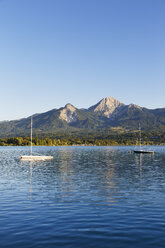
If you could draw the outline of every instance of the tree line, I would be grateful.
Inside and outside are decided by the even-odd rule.
[[[69,135],[66,137],[56,137],[56,138],[52,136],[46,137],[33,137],[32,142],[33,146],[63,146],[84,145],[88,145],[105,146],[126,145],[138,145],[138,134],[136,133],[122,133],[124,134],[119,133],[121,134],[105,135],[95,135],[97,134],[83,136],[81,137],[76,137]],[[145,145],[165,145],[165,132],[161,133],[156,133],[158,134],[149,133],[143,133],[142,136],[142,144]],[[0,138],[0,146],[30,146],[31,142],[30,137],[9,137],[5,138]]]

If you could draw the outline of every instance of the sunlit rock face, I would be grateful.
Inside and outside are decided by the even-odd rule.
[[[117,100],[112,97],[106,97],[102,99],[99,103],[89,109],[92,110],[95,112],[97,112],[108,118],[110,118],[114,116],[116,111],[116,114],[120,108],[124,106],[124,104]]]
[[[66,121],[68,123],[76,122],[77,120],[76,108],[72,105],[70,104],[66,104],[68,105],[64,105],[66,106],[61,110],[59,118],[62,120]]]

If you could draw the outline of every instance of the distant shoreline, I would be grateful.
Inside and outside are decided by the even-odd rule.
[[[77,137],[69,136],[56,138],[48,137],[33,137],[32,141],[32,145],[35,146],[138,146],[139,142],[138,138],[136,134],[130,134],[124,135],[120,134],[116,135],[102,136],[93,136]],[[0,146],[29,146],[31,145],[31,141],[30,137],[9,137],[7,138],[0,138]],[[149,145],[165,145],[165,133],[164,133],[160,136],[154,137],[150,135],[143,135],[141,144],[144,146]]]
[[[135,145],[124,145],[118,144],[116,145],[55,145],[57,146],[53,145],[35,145],[32,147],[115,147],[119,146],[124,147],[139,147]],[[23,145],[25,146],[19,145],[0,145],[0,147],[31,147],[28,145]],[[150,145],[145,145],[146,147],[149,146],[165,146],[165,144],[154,144]]]

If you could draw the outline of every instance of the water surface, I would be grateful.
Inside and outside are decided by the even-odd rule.
[[[69,248],[94,247],[111,247],[130,248],[134,247],[147,248],[155,248],[164,247],[165,239],[165,212],[164,208],[165,204],[165,147],[152,147],[156,152],[154,155],[150,154],[135,154],[131,151],[133,147],[34,147],[34,151],[44,154],[54,156],[54,161],[26,162],[20,160],[21,154],[26,154],[30,151],[28,147],[0,147],[0,237],[1,243],[0,247],[40,247],[65,247]]]

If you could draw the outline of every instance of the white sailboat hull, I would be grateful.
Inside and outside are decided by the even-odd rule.
[[[27,161],[36,160],[49,160],[53,159],[53,156],[49,156],[39,155],[41,156],[37,155],[39,156],[31,155],[23,155],[22,157],[21,155],[21,160],[29,160]]]
[[[38,161],[45,160],[52,160],[53,158],[53,156],[39,155],[32,155],[32,115],[31,117],[31,155],[23,155],[21,156],[21,160],[31,161],[35,161],[33,160],[37,161],[38,159]]]

